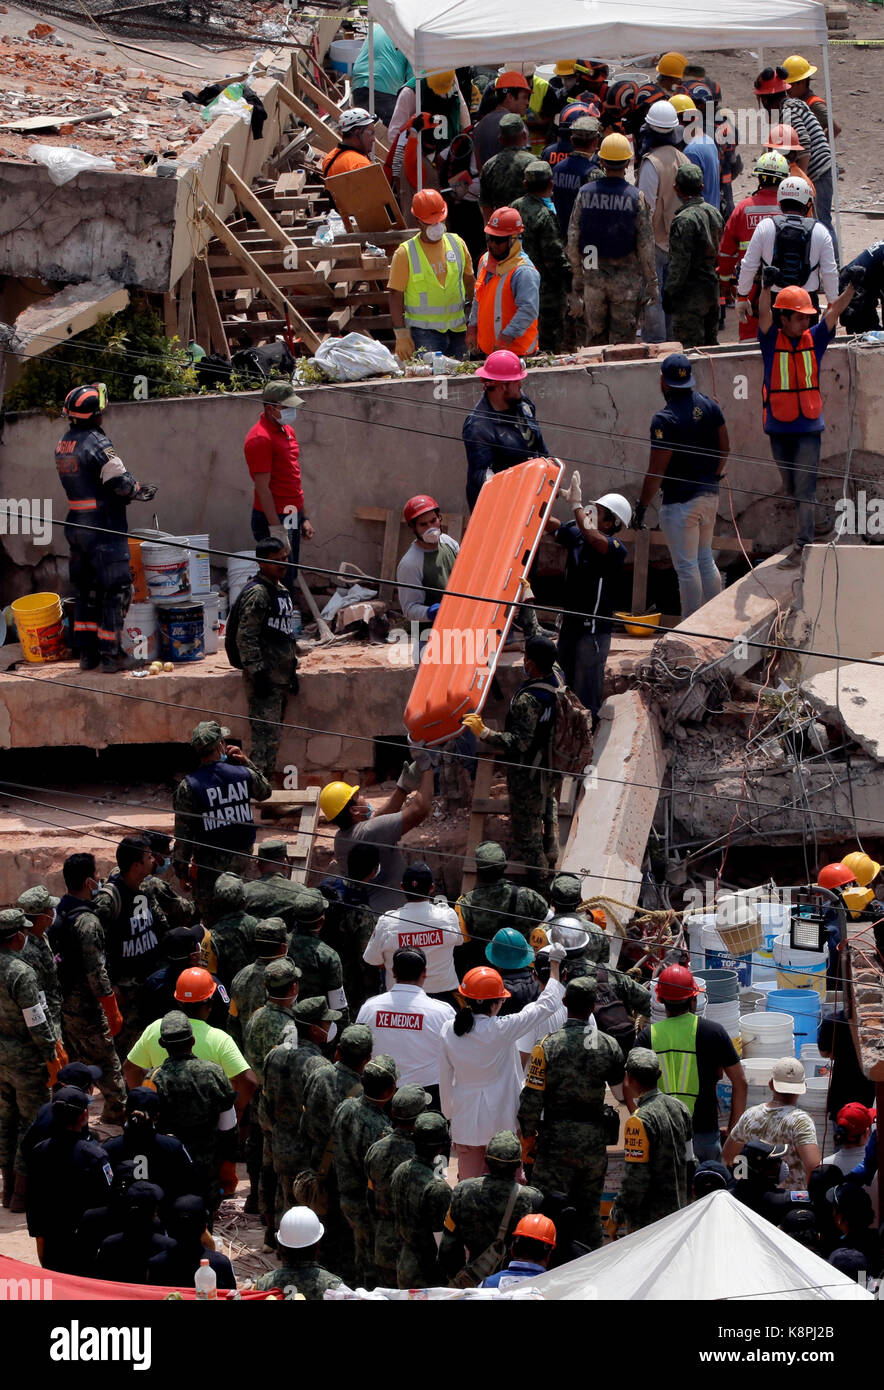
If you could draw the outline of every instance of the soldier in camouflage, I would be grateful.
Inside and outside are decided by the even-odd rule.
[[[623,1056],[619,1044],[596,1028],[588,1027],[596,996],[596,983],[586,978],[571,979],[565,989],[564,1002],[568,1016],[565,1027],[535,1045],[519,1104],[518,1116],[526,1159],[533,1158],[532,1180],[545,1195],[564,1191],[577,1211],[574,1237],[594,1249],[601,1245],[600,1204],[607,1167],[607,1145],[612,1142],[605,1110],[605,1086],[620,1084],[624,1074]]]
[[[35,971],[21,958],[29,920],[19,908],[0,911],[0,1170],[3,1176],[3,1205],[17,1211],[25,1210],[26,1178],[22,1142],[40,1107],[50,1101],[49,1086],[54,1083],[64,1055],[54,1027],[40,999],[40,987]]]
[[[523,219],[522,248],[540,274],[540,288],[538,323],[540,352],[558,353],[562,350],[567,302],[572,280],[572,275],[552,197],[552,171],[547,161],[535,159],[526,166],[524,173],[524,194],[511,204]]]
[[[522,1159],[521,1145],[516,1135],[509,1131],[500,1131],[490,1139],[484,1150],[488,1173],[480,1177],[464,1179],[454,1188],[445,1220],[439,1255],[440,1269],[449,1279],[460,1271],[468,1261],[479,1256],[497,1237]],[[507,1241],[521,1218],[540,1209],[544,1195],[536,1187],[525,1185],[519,1188],[506,1234]]]
[[[270,779],[274,775],[289,695],[298,691],[295,611],[290,592],[282,582],[288,572],[289,547],[287,542],[271,536],[257,542],[258,575],[245,586],[238,600],[239,614],[237,641],[248,703],[252,739],[251,750],[254,764]]]
[[[181,1140],[193,1160],[192,1179],[196,1193],[202,1196],[212,1211],[218,1206],[221,1194],[219,1179],[225,1182],[235,1159],[237,1135],[235,1108],[236,1093],[219,1064],[192,1056],[194,1037],[190,1020],[181,1011],[173,1010],[162,1021],[159,1038],[169,1057],[154,1074],[153,1083],[160,1099],[160,1129],[173,1134]]]
[[[417,1116],[414,1131],[414,1156],[396,1167],[390,1182],[391,1200],[400,1243],[397,1261],[397,1285],[399,1289],[426,1288],[438,1283],[436,1233],[442,1230],[452,1191],[443,1177],[450,1147],[450,1133],[447,1120],[440,1114],[432,1112]]]
[[[573,288],[569,312],[578,318],[582,307],[585,320],[587,345],[634,342],[643,305],[656,301],[658,284],[655,263],[651,210],[643,193],[626,182],[626,171],[633,152],[625,137],[611,133],[600,145],[601,177],[591,177],[576,195],[568,227],[567,254],[573,273]]]
[[[342,1213],[353,1234],[356,1277],[361,1286],[372,1289],[377,1279],[374,1263],[374,1226],[367,1196],[367,1182],[364,1165],[367,1153],[374,1143],[390,1132],[391,1126],[387,1111],[396,1087],[397,1068],[392,1058],[383,1054],[372,1057],[362,1072],[363,1095],[345,1099],[337,1110],[333,1120],[334,1163]]]
[[[346,995],[343,988],[342,966],[337,952],[323,941],[320,936],[328,903],[326,898],[316,889],[305,888],[294,910],[295,928],[288,945],[288,955],[299,967],[302,978],[302,987],[305,994],[310,996],[325,995],[330,1007],[341,1011],[345,1027],[349,1019]]]
[[[480,203],[485,223],[495,210],[509,205],[524,192],[524,174],[530,164],[536,162],[535,157],[525,146],[527,142],[527,128],[519,115],[509,111],[500,121],[498,133],[500,151],[485,161],[480,174]]]
[[[245,884],[245,909],[257,918],[278,917],[283,919],[289,929],[295,927],[294,908],[306,891],[305,885],[293,881],[290,876],[287,843],[282,839],[269,839],[262,842],[256,857],[260,877]]]
[[[582,899],[582,880],[576,875],[568,873],[560,873],[555,876],[550,887],[550,904],[555,915],[568,914],[577,917],[589,937],[584,953],[587,961],[607,962],[610,955],[610,941],[604,930],[589,912],[579,910]]]
[[[414,1132],[416,1120],[432,1103],[433,1097],[419,1085],[406,1085],[398,1089],[393,1096],[391,1106],[392,1131],[372,1144],[365,1154],[364,1169],[367,1182],[368,1204],[374,1227],[374,1271],[377,1285],[383,1288],[397,1288],[397,1262],[400,1243],[392,1200],[392,1177],[398,1167],[414,1157]]]
[[[257,1116],[260,1128],[253,1126],[247,1153],[250,1175],[260,1163],[259,1208],[264,1221],[269,1244],[272,1240],[275,1223],[276,1184],[272,1152],[271,1123],[263,1102],[264,1061],[271,1049],[297,1035],[292,1007],[298,995],[300,972],[290,960],[284,957],[269,962],[264,968],[264,980],[267,1002],[252,1015],[244,1034],[244,1053],[259,1083],[250,1101],[253,1115]],[[257,1152],[259,1139],[261,1143],[260,1160]]]
[[[689,1193],[687,1172],[693,1123],[686,1106],[679,1100],[658,1090],[661,1068],[656,1053],[646,1048],[632,1048],[626,1060],[625,1097],[636,1107],[624,1128],[624,1176],[609,1217],[608,1230],[612,1236],[622,1223],[629,1232],[641,1229],[687,1205]]]
[[[265,1056],[262,1092],[263,1116],[270,1134],[272,1163],[276,1179],[276,1204],[278,1216],[294,1204],[292,1184],[297,1174],[309,1167],[309,1156],[301,1136],[301,1123],[307,1084],[314,1071],[333,1068],[325,1053],[331,1026],[338,1026],[340,1013],[329,1008],[324,998],[300,996],[291,1009],[297,1033],[297,1038],[289,1036]]]
[[[27,938],[21,956],[35,971],[48,1015],[58,1038],[62,1037],[61,1017],[62,1009],[62,994],[54,954],[47,937],[48,930],[54,923],[56,910],[61,900],[51,895],[43,885],[27,889],[17,900],[17,905],[28,919]]]
[[[56,925],[52,930],[53,946],[59,961],[59,978],[63,996],[62,1028],[71,1056],[100,1069],[102,1075],[97,1083],[104,1097],[104,1107],[101,1119],[103,1123],[122,1124],[125,1117],[124,1105],[126,1093],[120,1060],[113,1041],[123,1022],[107,969],[104,927],[91,908],[93,891],[97,885],[95,859],[90,853],[68,856],[63,866],[66,891],[57,908]]]
[[[375,844],[358,842],[349,849],[346,862],[346,875],[325,879],[319,885],[330,906],[322,931],[322,937],[338,954],[341,960],[344,989],[351,1014],[355,1017],[364,1002],[378,992],[378,969],[365,963],[363,955],[371,940],[379,914],[369,906],[370,883],[380,866],[380,851]]]
[[[211,720],[199,723],[192,732],[190,743],[200,760],[200,766],[178,784],[173,797],[175,841],[173,857],[175,871],[184,888],[189,885],[191,860],[196,865],[195,902],[201,915],[209,908],[215,879],[223,872],[241,872],[250,859],[256,835],[250,800],[264,801],[270,797],[273,787],[263,774],[237,746],[225,744],[230,730]]]
[[[276,1242],[282,1268],[259,1276],[255,1288],[262,1291],[280,1289],[288,1299],[300,1295],[306,1301],[322,1301],[324,1292],[341,1286],[342,1279],[319,1264],[320,1244],[325,1234],[325,1228],[313,1212],[301,1207],[286,1210],[280,1221]]]
[[[212,889],[210,910],[204,922],[206,932],[201,946],[204,966],[218,977],[229,992],[234,978],[240,971],[255,961],[257,953],[255,935],[258,919],[245,910],[245,885],[238,875],[224,872],[215,882]]]
[[[235,975],[230,988],[230,1004],[228,1030],[239,1048],[243,1048],[245,1032],[252,1015],[267,1002],[264,981],[264,968],[270,961],[286,955],[287,932],[282,919],[272,917],[257,923],[255,930],[256,961],[242,969]]]
[[[530,888],[516,885],[505,877],[507,857],[501,845],[493,841],[482,841],[475,850],[477,886],[456,900],[455,909],[469,941],[466,946],[458,948],[457,959],[461,977],[469,969],[486,963],[485,956],[487,946],[500,929],[512,926],[529,939],[538,926],[547,918],[549,909],[545,897]]]
[[[333,1166],[335,1140],[332,1130],[334,1115],[342,1101],[362,1094],[361,1074],[371,1056],[373,1045],[373,1033],[365,1025],[351,1025],[341,1033],[334,1065],[328,1069],[317,1069],[310,1077],[305,1088],[301,1135],[309,1169],[317,1178],[309,1204],[325,1219],[326,1229],[325,1255],[330,1265],[349,1283],[355,1275],[355,1259],[352,1234],[340,1211],[335,1170]]]
[[[506,715],[504,732],[487,728],[480,713],[467,714],[462,723],[487,745],[505,752],[513,860],[523,866],[529,885],[545,895],[558,859],[558,799],[562,776],[550,770],[551,745],[555,719],[556,690],[564,686],[564,675],[558,666],[555,642],[537,633],[535,609],[523,607],[525,630],[524,681],[513,695]]]
[[[718,252],[724,226],[720,211],[702,200],[703,176],[698,166],[688,162],[675,172],[675,189],[681,203],[672,220],[669,236],[669,262],[663,299],[664,312],[672,314],[673,332],[684,348],[717,344],[719,315]]]

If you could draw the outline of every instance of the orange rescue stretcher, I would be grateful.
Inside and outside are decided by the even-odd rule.
[[[481,711],[519,602],[519,582],[532,564],[565,467],[558,459],[536,458],[496,474],[482,487],[426,646],[404,714],[404,723],[411,742],[427,746],[443,745],[461,733],[462,718],[468,713]]]

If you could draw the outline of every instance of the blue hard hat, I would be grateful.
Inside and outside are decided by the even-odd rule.
[[[490,964],[501,969],[517,969],[531,964],[535,958],[533,950],[521,932],[514,928],[508,927],[498,931],[486,948],[486,958]]]
[[[671,353],[661,363],[661,374],[667,385],[678,388],[694,388],[695,382],[692,371],[692,364],[689,358],[683,353]]]

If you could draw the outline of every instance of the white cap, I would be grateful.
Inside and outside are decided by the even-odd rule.
[[[629,527],[632,516],[632,507],[623,495],[611,492],[596,498],[593,505],[604,507],[615,515],[624,527]]]
[[[283,1216],[277,1234],[279,1243],[290,1249],[299,1249],[311,1247],[319,1242],[324,1234],[324,1227],[315,1213],[309,1207],[300,1206],[289,1209]]]
[[[651,105],[646,116],[645,121],[651,128],[663,132],[675,130],[679,125],[678,112],[669,100],[660,100]]]
[[[777,1060],[772,1069],[772,1084],[775,1092],[788,1095],[801,1095],[806,1093],[805,1070],[800,1060],[794,1057],[784,1057]]]
[[[352,130],[375,124],[379,118],[361,107],[352,107],[343,111],[339,120],[339,128],[342,134],[347,133]]]

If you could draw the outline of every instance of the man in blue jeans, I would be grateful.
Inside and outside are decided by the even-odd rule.
[[[301,537],[310,541],[316,533],[305,512],[297,437],[292,427],[302,400],[287,381],[275,380],[267,383],[262,394],[263,410],[258,420],[246,436],[244,447],[246,462],[254,482],[254,493],[251,527],[255,541],[272,536],[290,548],[291,564],[283,583],[294,594]]]
[[[724,472],[729,449],[729,438],[723,414],[716,401],[696,391],[691,362],[684,354],[674,353],[662,360],[660,384],[666,406],[652,417],[649,465],[633,515],[633,527],[641,528],[647,507],[661,489],[660,522],[678,578],[683,621],[721,591],[722,579],[713,559],[712,542],[718,506],[719,481]]]
[[[812,327],[816,312],[810,295],[802,288],[793,285],[780,290],[772,304],[770,288],[778,273],[774,267],[763,267],[759,307],[758,337],[763,361],[763,426],[770,440],[772,454],[780,469],[786,492],[796,504],[796,539],[788,553],[777,563],[779,568],[794,568],[800,566],[803,548],[814,539],[815,500],[822,434],[825,427],[819,383],[819,363],[836,330],[839,315],[850,302],[856,289],[852,281],[829,305],[823,318]]]

